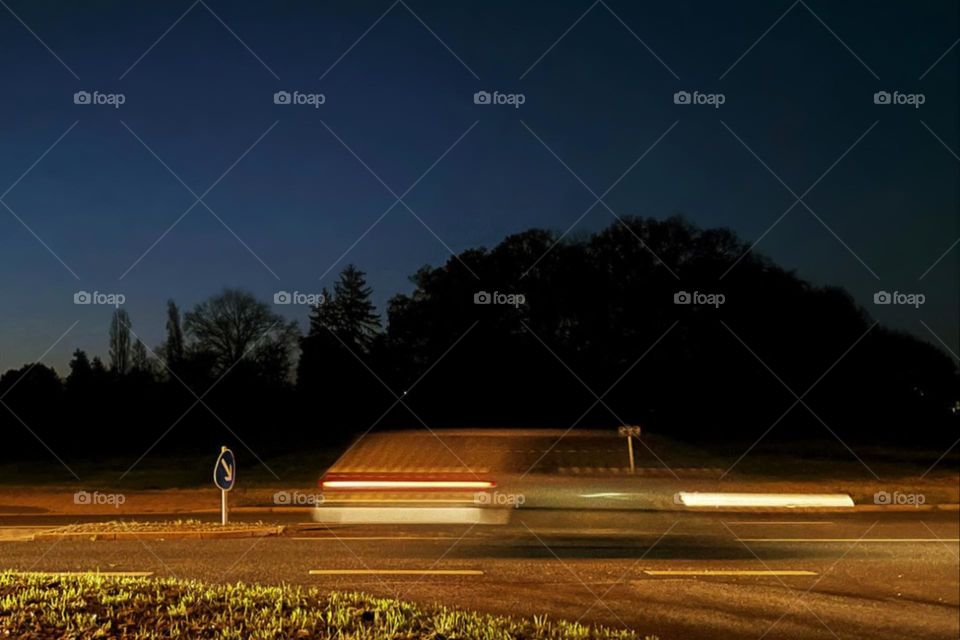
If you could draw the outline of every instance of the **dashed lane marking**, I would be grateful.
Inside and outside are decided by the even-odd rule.
[[[810,576],[817,575],[817,572],[802,570],[644,570],[643,573],[652,576]]]
[[[783,525],[831,525],[835,523],[828,521],[751,521],[733,522],[731,521],[726,523],[732,526],[741,525],[774,525],[778,526]]]
[[[484,572],[480,570],[411,570],[389,569],[321,569],[319,570],[310,570],[309,575],[371,575],[382,576],[386,575],[419,576],[427,575],[450,576],[475,576],[484,575]]]
[[[293,537],[292,540],[309,541],[383,541],[424,540],[454,540],[458,539],[451,536],[306,536],[304,537]]]
[[[791,543],[951,543],[960,543],[960,538],[737,538],[742,542],[768,542]]]
[[[9,573],[13,575],[32,576],[50,576],[63,577],[86,576],[121,577],[148,577],[154,575],[153,571],[112,571],[108,572],[90,571],[10,571]]]

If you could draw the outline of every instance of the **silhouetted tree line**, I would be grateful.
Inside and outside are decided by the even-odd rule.
[[[165,342],[151,350],[140,340],[125,310],[115,312],[108,331],[108,362],[76,350],[66,379],[43,364],[28,365],[0,376],[0,427],[5,432],[3,458],[44,454],[44,448],[109,455],[185,450],[239,440],[258,452],[293,451],[342,440],[372,428],[477,426],[614,427],[625,422],[688,441],[752,441],[768,430],[770,440],[831,439],[830,430],[850,442],[945,446],[955,439],[960,384],[956,364],[940,350],[908,334],[882,328],[841,288],[813,286],[754,252],[728,229],[701,229],[676,216],[665,220],[631,218],[576,241],[542,229],[511,235],[494,248],[466,250],[439,267],[422,267],[412,278],[414,292],[395,296],[388,302],[386,323],[377,313],[363,272],[351,265],[311,311],[305,335],[269,305],[242,291],[225,290],[182,315],[174,301],[168,302]]]

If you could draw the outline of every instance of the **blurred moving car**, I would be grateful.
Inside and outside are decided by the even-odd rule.
[[[522,473],[538,461],[563,432],[490,429],[422,430],[374,433],[358,439],[319,481],[324,501],[314,509],[314,520],[326,523],[451,523],[506,524],[517,501],[502,500],[498,479]],[[535,447],[528,440],[533,437],[539,441]]]
[[[370,434],[357,440],[320,480],[323,502],[314,509],[314,520],[326,523],[450,523],[501,524],[508,520],[502,510],[488,510],[486,496],[497,486],[490,472],[490,460],[479,460],[484,449],[462,432],[403,431],[399,432]]]
[[[369,434],[356,440],[319,480],[323,498],[314,511],[314,520],[325,523],[451,523],[506,524],[516,508],[623,508],[625,499],[631,506],[645,508],[660,506],[653,498],[618,492],[622,484],[634,488],[638,478],[629,476],[627,446],[614,430],[501,429],[422,429]],[[637,454],[647,471],[660,464],[642,451]],[[659,491],[666,497],[659,502],[670,502],[677,487],[671,485],[669,491]],[[646,488],[657,482],[647,474],[642,481]]]

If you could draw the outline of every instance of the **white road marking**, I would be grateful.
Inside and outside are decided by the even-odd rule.
[[[411,576],[432,575],[455,576],[475,576],[484,575],[484,572],[480,570],[421,570],[379,569],[326,569],[324,570],[310,570],[309,575],[398,575]]]
[[[321,482],[322,488],[333,489],[442,489],[480,490],[492,488],[494,483],[487,481],[437,480],[327,480]]]
[[[397,506],[334,506],[328,505],[318,506],[313,512],[313,518],[316,524],[341,525],[347,524],[356,525],[377,523],[410,524],[506,524],[509,519],[509,512],[507,508],[487,508],[463,505],[455,507],[414,507],[397,502]]]
[[[292,540],[327,541],[365,541],[416,540],[454,540],[458,539],[451,536],[313,536],[311,537],[293,537]]]
[[[112,571],[108,572],[92,571],[66,571],[60,572],[54,571],[50,572],[44,571],[9,571],[12,575],[33,576],[54,576],[63,577],[86,576],[121,577],[147,577],[155,574],[151,571]]]
[[[778,542],[815,543],[918,543],[947,542],[960,543],[960,538],[845,538],[737,538],[742,542]]]
[[[769,493],[703,492],[681,492],[677,494],[678,501],[686,507],[731,507],[735,508],[746,507],[789,508],[818,507],[841,507],[852,508],[854,504],[852,498],[846,494],[799,494]]]
[[[426,499],[428,498],[421,499],[399,498],[388,500],[381,498],[325,498],[323,503],[324,505],[337,504],[381,504],[385,503],[420,504],[476,504],[473,499],[456,498],[444,499],[436,498]]]
[[[644,570],[643,574],[654,576],[810,576],[817,575],[817,572],[802,570]]]
[[[742,521],[740,522],[728,522],[727,524],[734,526],[739,525],[778,525],[776,526],[785,525],[831,525],[835,523],[828,521]]]

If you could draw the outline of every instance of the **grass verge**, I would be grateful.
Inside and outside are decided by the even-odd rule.
[[[46,533],[63,534],[86,534],[131,533],[182,532],[212,532],[254,530],[277,526],[273,524],[260,521],[254,522],[232,522],[225,526],[217,522],[203,521],[195,519],[185,519],[181,520],[155,521],[127,521],[119,520],[70,524],[50,530]]]
[[[440,607],[429,607],[357,593],[323,593],[315,589],[291,586],[215,585],[172,579],[108,578],[94,574],[79,576],[56,576],[49,574],[20,574],[0,573],[0,637],[41,639],[66,638],[113,638],[146,639],[180,637],[220,639],[274,639],[409,640],[416,639],[445,640],[638,639],[635,634],[536,617],[532,620],[493,616]]]

